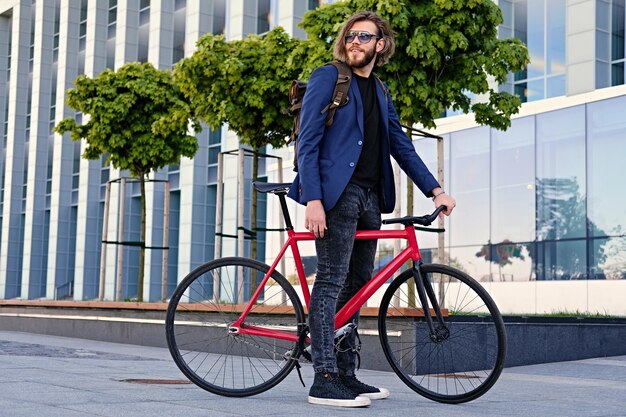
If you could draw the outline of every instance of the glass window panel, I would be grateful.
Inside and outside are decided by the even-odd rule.
[[[578,106],[561,110],[537,115],[537,146],[536,151],[537,179],[536,177],[537,240],[586,237],[586,219],[585,198],[586,194],[585,155],[585,106]]]
[[[139,27],[138,34],[138,55],[137,60],[140,62],[148,62],[149,33],[149,25],[144,25]]]
[[[611,28],[612,36],[612,60],[624,59],[624,46],[625,28],[624,24],[625,14],[625,0],[613,0],[612,7],[612,30]]]
[[[554,77],[550,77],[546,79],[547,89],[546,98],[562,96],[566,94],[565,75],[561,75]]]
[[[547,37],[546,41],[547,51],[546,64],[547,62],[546,74],[565,73],[565,45],[566,29],[565,31],[566,8],[565,0],[552,0],[546,1],[547,17],[546,21],[547,29]]]
[[[481,127],[453,133],[450,140],[450,152],[451,158],[450,179],[448,189],[462,209],[455,211],[454,215],[449,218],[450,230],[450,244],[454,246],[487,243],[489,239],[489,210],[490,136],[489,127]]]
[[[209,155],[208,162],[210,165],[215,164],[217,164],[218,160],[218,156],[221,150],[220,148],[214,147],[210,147],[209,150]]]
[[[527,94],[528,96],[527,89],[527,84],[528,83],[524,82],[522,83],[518,83],[514,85],[514,90],[515,94],[519,96],[522,102],[526,102],[528,101]]]
[[[538,100],[545,98],[544,85],[544,78],[540,78],[542,79],[538,79],[531,81],[527,81],[527,86],[526,93],[527,101],[530,102]]]
[[[596,48],[596,58],[600,60],[607,61],[611,60],[610,52],[610,48],[611,44],[608,32],[596,30],[596,38],[595,42]]]
[[[527,44],[530,57],[530,62],[528,65],[528,78],[533,78],[542,76],[546,74],[545,55],[545,23],[544,0],[528,0],[528,15],[533,17],[527,20]]]
[[[590,246],[590,278],[595,279],[626,279],[626,237],[624,236],[610,238],[593,240]]]
[[[626,119],[623,112],[626,107],[626,97],[620,97],[588,104],[587,109],[587,121],[588,131],[587,138],[588,216],[590,221],[589,230],[592,236],[615,235],[626,228],[626,176],[620,174],[620,169],[624,164],[624,155],[626,155]]]
[[[139,12],[139,25],[141,26],[147,24],[149,24],[150,18],[150,9],[146,9]]]
[[[610,20],[610,0],[596,0],[596,28],[606,31],[610,30],[609,24]]]
[[[116,22],[117,16],[117,8],[115,7],[108,10],[108,23],[110,24]]]
[[[503,21],[502,25],[510,29],[513,25],[513,5],[511,0],[501,0],[497,3],[502,13]]]
[[[214,5],[213,12],[214,10],[213,19],[213,29],[212,34],[220,34],[225,33],[225,22],[226,10],[225,12],[226,7],[225,0],[215,0]]]
[[[624,83],[624,62],[619,62],[621,63],[614,64],[611,66],[611,70],[612,74],[611,79],[612,86],[623,85]]]
[[[587,271],[586,240],[547,242],[542,242],[537,244],[538,251],[537,276],[537,280],[561,280],[588,279]]]
[[[514,241],[532,241],[535,237],[535,176],[534,117],[526,117],[512,120],[511,128],[504,132],[492,129],[491,156],[492,169],[491,174],[492,195],[491,200],[491,243],[499,243],[505,240]]]
[[[468,247],[451,247],[449,255],[450,265],[455,267],[465,272],[478,281],[488,282],[489,281],[493,281],[492,269],[493,271],[493,263],[483,256],[483,250],[484,246],[472,246]]]
[[[413,142],[416,151],[427,167],[430,172],[437,178],[437,140],[428,138],[422,138]],[[420,215],[432,212],[434,208],[431,200],[426,198],[417,187],[414,187],[414,215]],[[444,188],[448,187],[446,180],[450,178],[449,161],[449,150],[450,144],[449,135],[443,135],[444,139]],[[421,233],[418,237],[421,247],[425,248],[438,246],[438,238],[436,233]],[[406,212],[406,203],[401,203],[405,206],[401,207],[403,213]],[[403,178],[406,179],[406,175],[402,173]],[[403,189],[403,195],[407,195]],[[406,185],[401,186],[406,188]]]
[[[270,4],[270,0],[258,0],[257,19],[257,33],[264,33],[270,30],[271,17]]]
[[[527,10],[528,4],[527,0],[520,0],[514,2],[514,31],[515,37],[521,40],[522,42],[527,43]]]

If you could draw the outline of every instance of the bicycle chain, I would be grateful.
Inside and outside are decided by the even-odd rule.
[[[273,356],[278,355],[282,357],[286,360],[285,354],[281,354],[277,351],[264,348],[259,345],[249,341],[239,336],[243,335],[232,335],[238,343],[242,343],[247,345],[252,346],[265,352]],[[298,363],[312,363],[311,361],[307,360],[302,356],[298,358],[291,357],[289,360],[292,360]],[[289,351],[292,352],[293,350]]]
[[[249,341],[241,337],[243,335],[232,335],[238,343],[242,343],[247,345],[252,346],[269,354],[272,356],[279,355],[285,359],[285,354],[281,354],[277,351],[264,348],[257,344]],[[290,359],[298,363],[312,363],[312,361],[307,359],[303,354],[299,358],[295,358],[291,357]],[[351,349],[340,349],[339,345],[342,339],[345,338],[345,334],[342,338],[337,341],[334,345],[336,352],[345,352]],[[359,343],[354,351],[358,354],[361,348],[360,339]],[[293,350],[289,351],[292,352]]]

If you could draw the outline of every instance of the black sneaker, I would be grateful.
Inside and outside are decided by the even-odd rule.
[[[311,386],[308,398],[308,402],[312,404],[337,406],[342,407],[361,407],[368,406],[372,403],[369,398],[355,394],[342,383],[338,376],[330,373],[316,373],[313,385]]]
[[[339,375],[339,378],[344,385],[352,391],[355,395],[366,397],[370,399],[383,399],[389,397],[390,393],[388,389],[382,388],[378,388],[364,383],[360,381],[354,376],[343,375]]]

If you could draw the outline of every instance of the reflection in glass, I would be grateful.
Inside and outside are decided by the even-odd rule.
[[[185,50],[186,20],[186,0],[177,0],[175,5],[174,20],[173,45],[172,64],[174,64],[184,57]]]
[[[467,247],[454,247],[450,249],[449,257],[451,265],[465,272],[478,281],[488,282],[493,281],[492,272],[492,263],[483,258],[475,256],[481,250],[481,246],[469,246]]]
[[[537,276],[537,280],[563,280],[588,279],[587,269],[586,240],[582,239],[578,240],[571,240],[543,242],[539,242],[529,247],[529,256],[533,259],[536,266]]]
[[[525,84],[527,84],[526,93],[526,102],[530,102],[538,100],[545,98],[544,83],[545,82],[544,78],[539,78],[541,79],[530,80]]]
[[[590,237],[596,237],[606,235],[617,235],[618,231],[626,228],[626,183],[626,177],[619,172],[624,165],[624,155],[626,155],[626,141],[623,136],[626,131],[626,119],[623,112],[626,107],[626,97],[622,96],[609,100],[595,102],[587,105],[587,148],[588,216],[590,220],[596,227],[590,229]]]
[[[505,240],[516,241],[532,241],[535,237],[535,174],[534,117],[526,117],[513,120],[510,128],[505,133],[492,128],[491,159],[492,164],[491,193],[491,242],[501,242]]]
[[[484,245],[475,253],[475,257],[490,263],[491,267],[490,281],[527,281],[532,279],[532,264],[526,244],[513,242],[505,240],[498,244],[488,244]]]
[[[626,279],[626,237],[623,230],[619,230],[623,235],[615,237],[600,239],[594,239],[590,248],[590,276],[595,279]]]
[[[583,105],[543,114],[537,116],[537,143],[536,154],[537,174],[536,183],[537,239],[540,240],[582,237],[586,237],[585,181],[586,177],[584,161],[585,155],[585,110]]]

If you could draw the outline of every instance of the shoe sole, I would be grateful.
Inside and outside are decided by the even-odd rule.
[[[360,393],[359,396],[368,398],[371,400],[375,400],[388,398],[390,395],[390,391],[387,389],[383,388],[379,388],[379,392],[369,393]]]
[[[371,403],[371,399],[360,395],[353,400],[340,399],[336,399],[322,398],[309,396],[308,401],[310,404],[323,405],[342,407],[368,407]]]

